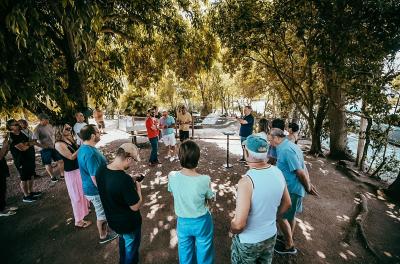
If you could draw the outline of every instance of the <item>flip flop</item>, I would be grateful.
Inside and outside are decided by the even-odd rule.
[[[16,214],[16,212],[14,211],[9,211],[5,212],[0,212],[0,217],[3,216],[11,216]]]
[[[75,225],[75,227],[80,228],[86,228],[92,224],[92,222],[91,221],[87,221],[83,220],[83,224],[81,225]]]
[[[18,210],[18,207],[12,206],[11,207],[7,207],[6,209],[11,211],[15,211]]]

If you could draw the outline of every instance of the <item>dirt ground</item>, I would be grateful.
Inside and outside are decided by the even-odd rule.
[[[300,252],[295,256],[274,256],[273,263],[400,263],[400,211],[399,206],[384,200],[362,184],[354,182],[335,170],[335,162],[306,155],[306,160],[310,170],[311,178],[321,194],[319,198],[308,196],[303,203],[304,211],[299,217],[294,241]],[[0,263],[17,263],[21,264],[44,263],[56,264],[61,263],[118,263],[118,240],[104,245],[99,245],[97,230],[94,224],[86,229],[74,228],[72,210],[64,181],[51,185],[41,165],[36,171],[43,176],[36,180],[36,187],[45,193],[38,202],[30,204],[22,204],[19,186],[19,179],[11,160],[9,163],[12,175],[8,180],[8,205],[19,206],[18,213],[13,216],[0,218]],[[141,148],[142,161],[133,167],[133,172],[147,172],[143,185],[144,205],[141,210],[143,221],[140,253],[141,263],[178,263],[177,252],[176,221],[173,209],[173,200],[167,189],[167,176],[170,171],[179,169],[179,162],[170,162],[163,159],[166,154],[165,146],[160,146],[162,166],[149,168],[145,165],[149,154],[149,148]],[[230,263],[230,250],[231,238],[229,234],[229,225],[235,205],[235,185],[246,170],[245,166],[236,162],[238,156],[230,156],[234,166],[226,171],[221,165],[225,163],[226,152],[210,143],[198,141],[201,147],[202,155],[198,171],[211,176],[214,188],[218,195],[212,209],[215,231],[216,263]],[[367,197],[369,210],[364,223],[365,235],[373,249],[378,254],[377,258],[367,249],[355,227],[354,223],[360,201],[357,197],[357,193],[362,193]],[[101,150],[109,157],[116,147],[127,140],[116,140]],[[93,209],[87,219],[95,221]],[[353,237],[347,234],[355,231]]]

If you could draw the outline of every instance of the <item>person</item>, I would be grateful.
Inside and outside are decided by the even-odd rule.
[[[277,232],[276,219],[290,208],[291,203],[284,176],[280,170],[274,166],[267,163],[267,156],[268,144],[265,139],[256,135],[251,135],[244,141],[245,151],[245,159],[250,169],[246,173],[239,181],[237,189],[236,213],[231,223],[231,231],[234,235],[232,240],[231,253],[231,262],[236,264],[247,263],[271,263],[272,261]]]
[[[71,132],[73,128],[67,123],[56,127],[55,136],[56,142],[55,147],[61,156],[64,162],[64,167],[65,181],[67,188],[68,193],[70,198],[74,216],[75,222],[76,227],[86,228],[92,224],[92,222],[83,219],[89,214],[88,204],[89,205],[87,200],[84,196],[82,186],[82,181],[79,169],[77,158],[78,150],[78,146],[75,141]]]
[[[212,199],[214,195],[211,189],[211,183],[210,176],[197,173],[196,170],[200,156],[200,148],[194,141],[186,140],[180,145],[179,152],[179,158],[182,169],[179,171],[173,171],[168,174],[168,191],[172,193],[174,201],[174,209],[177,216],[177,225],[178,247],[179,263],[184,264],[197,263],[207,264],[214,263],[215,256],[213,240],[214,230],[212,218],[206,204]]]
[[[35,152],[34,147],[35,141],[29,141],[27,136],[21,132],[21,129],[17,121],[13,119],[9,119],[6,124],[7,129],[10,133],[9,137],[10,137],[9,141],[10,151],[12,155],[15,165],[20,175],[20,187],[24,195],[22,201],[26,203],[31,203],[36,201],[42,194],[41,192],[34,192],[33,189],[35,170]]]
[[[189,139],[189,131],[190,125],[192,122],[192,117],[191,115],[187,110],[185,106],[182,106],[180,110],[177,115],[177,123],[179,126],[179,137],[181,142],[185,141],[185,140]]]
[[[73,127],[73,130],[76,136],[76,141],[79,146],[82,144],[82,140],[80,136],[80,131],[83,127],[87,125],[86,121],[85,123],[85,118],[82,112],[76,112],[75,114],[76,122]]]
[[[269,123],[267,119],[265,118],[261,118],[258,123],[258,133],[256,135],[266,140],[267,142],[268,138],[269,128]]]
[[[157,164],[161,164],[158,159],[158,152],[157,154],[158,148],[158,137],[159,133],[158,122],[156,118],[155,117],[155,110],[150,108],[147,112],[147,117],[145,121],[145,125],[146,127],[147,133],[151,146],[151,151],[149,161],[149,166],[153,166]]]
[[[101,134],[106,134],[104,130],[105,129],[104,114],[102,110],[101,111],[99,107],[96,107],[94,113],[93,111],[93,116]]]
[[[251,106],[245,106],[244,109],[244,115],[242,118],[238,118],[238,120],[240,124],[240,129],[239,134],[241,142],[242,144],[246,139],[247,137],[253,133],[254,118],[252,114],[252,110]],[[245,162],[244,153],[244,149],[242,146],[243,152],[242,158],[238,161],[242,162]]]
[[[59,170],[61,179],[64,179],[63,161],[61,157],[54,147],[55,144],[54,139],[54,131],[53,127],[49,123],[49,117],[44,113],[38,115],[39,120],[39,124],[35,127],[34,132],[34,138],[39,142],[37,145],[42,148],[40,152],[43,163],[48,174],[50,175],[52,183],[56,183],[58,180],[54,173],[52,165],[52,161],[56,161],[58,172]]]
[[[99,243],[103,244],[115,239],[118,235],[113,232],[108,233],[107,221],[96,184],[96,180],[95,176],[99,168],[107,164],[106,158],[103,156],[95,146],[100,140],[100,133],[98,129],[95,125],[90,124],[83,127],[80,132],[80,135],[84,143],[80,146],[77,158],[82,181],[83,192],[87,200],[89,200],[93,205],[95,209],[97,221],[97,226],[100,240]]]
[[[275,146],[271,144],[268,151],[267,155],[268,159],[268,162],[273,165],[276,165],[277,157],[276,147]],[[272,129],[273,128],[277,128],[283,131],[284,131],[285,127],[285,121],[282,119],[281,119],[277,118],[279,119],[274,119],[271,124]]]
[[[168,154],[165,158],[170,160],[171,162],[178,158],[176,154],[176,147],[175,149],[176,141],[174,129],[175,127],[175,119],[171,116],[169,114],[167,110],[162,111],[162,116],[160,119],[160,128],[162,128],[163,141],[164,143],[168,148]]]
[[[96,180],[100,196],[109,226],[119,234],[119,252],[121,264],[131,264],[139,262],[139,251],[141,236],[141,227],[142,221],[140,212],[140,208],[143,200],[141,192],[141,185],[139,181],[124,172],[132,165],[132,160],[139,161],[138,148],[133,143],[124,143],[117,149],[115,159],[107,166],[100,168],[96,176]]]
[[[288,140],[285,136],[283,130],[274,127],[269,134],[269,140],[271,144],[276,147],[277,153],[277,166],[282,172],[285,178],[292,203],[290,208],[281,219],[278,219],[278,225],[284,236],[284,243],[277,243],[275,247],[275,251],[280,254],[296,254],[297,250],[294,245],[293,238],[296,220],[295,216],[302,212],[302,201],[306,192],[312,195],[318,195],[318,191],[311,182],[307,170],[305,166],[303,154],[299,146]]]
[[[33,132],[29,129],[28,123],[27,120],[23,119],[18,120],[18,122],[21,129],[21,132],[25,134],[28,138],[29,141],[33,141],[35,140]],[[36,173],[36,170],[35,173],[34,177],[36,178],[40,178],[41,176]]]
[[[297,144],[298,140],[298,137],[299,125],[293,122],[291,123],[289,123],[288,128],[289,128],[288,130],[289,134],[288,134],[287,138],[294,143]]]
[[[7,183],[6,179],[10,176],[9,170],[6,159],[6,156],[9,149],[9,136],[10,135],[6,134],[1,148],[0,149],[0,216],[8,216],[15,215],[18,208],[17,207],[13,207],[7,208],[6,205],[6,197]]]

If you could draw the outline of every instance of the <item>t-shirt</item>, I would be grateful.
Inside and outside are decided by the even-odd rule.
[[[243,118],[243,120],[247,121],[247,124],[241,124],[240,129],[239,136],[243,137],[247,137],[251,135],[253,133],[254,117],[250,114]]]
[[[168,116],[166,117],[162,117],[160,120],[160,125],[163,127],[164,125],[169,126],[175,124],[175,120],[172,116]],[[162,135],[166,135],[173,134],[174,132],[174,128],[163,128],[162,130]]]
[[[98,189],[107,220],[108,224],[113,230],[119,234],[131,233],[141,226],[142,221],[140,211],[132,211],[129,206],[135,205],[140,199],[136,190],[136,186],[132,178],[123,171],[117,170],[111,170],[104,166],[99,169],[96,178]]]
[[[297,145],[285,138],[283,142],[276,147],[277,153],[277,166],[282,172],[285,178],[287,185],[289,193],[297,194],[302,197],[306,196],[305,195],[305,190],[299,179],[295,173],[296,170],[301,169],[305,170],[305,166],[303,154],[301,150]]]
[[[21,131],[18,135],[11,133],[10,136],[10,150],[13,157],[15,166],[19,168],[22,166],[34,166],[35,162],[35,151],[33,146],[29,147],[26,151],[22,151],[16,148],[15,146],[21,143],[24,143],[29,141],[28,137],[24,134]]]
[[[104,117],[102,116],[104,116],[103,111],[99,110],[95,110],[93,113],[93,117],[94,117],[96,122],[104,121]]]
[[[83,142],[79,135],[80,131],[83,127],[87,125],[85,122],[81,122],[83,123],[75,123],[75,125],[73,127],[74,133],[75,131],[76,139],[78,140],[76,140],[78,145],[81,145]]]
[[[84,194],[90,196],[98,195],[98,190],[91,177],[96,175],[99,168],[103,166],[106,166],[107,162],[106,158],[100,153],[98,149],[89,145],[83,144],[80,148],[77,156],[82,180],[82,185]]]
[[[54,131],[53,127],[49,124],[48,124],[44,126],[39,124],[36,127],[34,130],[34,137],[38,140],[40,144],[42,144],[44,148],[54,148],[55,139],[54,136]]]
[[[0,176],[2,177],[6,177],[10,176],[9,169],[7,164],[6,157],[3,157],[0,161]]]
[[[208,212],[208,210],[205,204],[206,199],[211,199],[214,195],[210,187],[211,180],[208,175],[191,176],[187,176],[178,171],[172,171],[168,177],[168,191],[172,192],[174,200],[174,206],[175,212],[178,217],[191,218],[196,218],[202,216]]]
[[[153,138],[158,137],[159,133],[159,131],[158,129],[154,130],[150,127],[153,125],[157,125],[158,123],[157,119],[156,118],[148,117],[145,122],[147,132],[148,136],[149,139]]]
[[[177,118],[178,121],[182,123],[190,122],[192,121],[192,117],[190,113],[188,112],[184,113],[186,114],[178,113]],[[190,125],[191,124],[180,124],[179,126],[179,130],[184,131],[189,131]]]

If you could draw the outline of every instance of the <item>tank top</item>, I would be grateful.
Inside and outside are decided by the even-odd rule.
[[[73,171],[80,168],[79,167],[78,161],[77,159],[71,160],[65,157],[60,153],[59,153],[62,158],[64,162],[64,171],[68,172]],[[67,143],[66,141],[61,140],[57,142],[60,142],[65,143],[68,149],[71,153],[72,154],[76,151],[78,150],[78,146],[75,144],[74,143],[72,144]]]
[[[270,166],[272,167],[261,169],[250,169],[246,174],[251,180],[253,184],[253,191],[251,201],[251,208],[248,216],[246,228],[239,235],[240,243],[257,243],[273,237],[277,233],[276,222],[276,216],[278,208],[280,204],[286,183],[282,173],[276,166]]]

